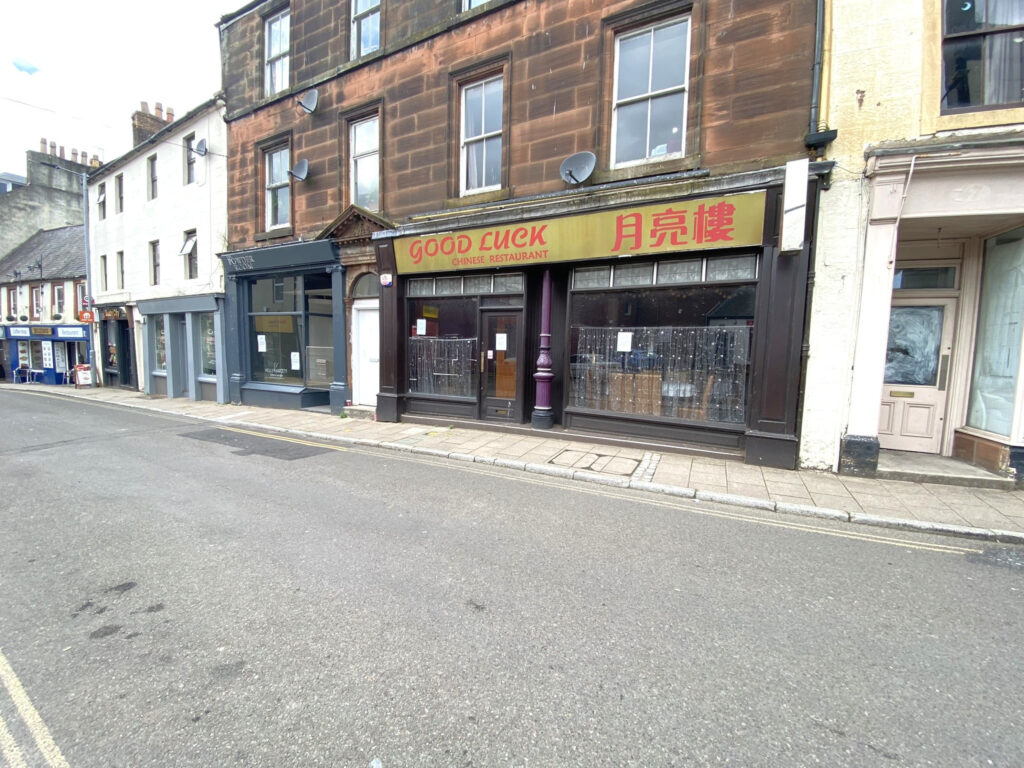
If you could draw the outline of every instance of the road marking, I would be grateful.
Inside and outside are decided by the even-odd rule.
[[[267,433],[220,425],[216,428],[227,431],[276,440],[341,452],[348,452],[350,449],[346,447],[333,445],[327,443],[310,441],[286,436]]]
[[[801,522],[761,517],[737,512],[710,509],[671,499],[655,499],[641,497],[639,489],[627,494],[612,486],[590,487],[584,482],[572,490],[604,498],[617,498],[634,504],[682,510],[702,515],[767,526],[924,551],[956,555],[981,554],[984,550],[976,548],[930,542],[914,542],[903,538],[855,530],[841,531]],[[518,474],[495,470],[488,465],[453,461],[449,465],[452,469],[565,490],[569,488],[564,482],[570,478],[563,478],[562,482],[525,472]],[[338,451],[378,455],[385,449],[349,448],[239,428],[220,426],[221,429],[259,437],[296,443]],[[435,466],[441,457],[428,457],[399,452],[393,458]]]
[[[0,679],[33,737],[40,751],[51,768],[70,768],[38,712],[32,704],[20,681],[0,648]]]
[[[28,768],[26,764],[12,734],[11,733],[2,717],[0,717],[0,748],[10,768]]]

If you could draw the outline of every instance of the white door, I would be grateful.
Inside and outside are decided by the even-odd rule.
[[[379,353],[379,304],[377,300],[356,300],[353,306],[353,328],[352,335],[353,341],[352,372],[353,394],[353,404],[375,406],[380,376]]]
[[[953,332],[957,303],[955,299],[894,299],[891,308],[884,383],[881,401],[879,428],[879,444],[881,448],[931,453],[940,453],[944,428]]]

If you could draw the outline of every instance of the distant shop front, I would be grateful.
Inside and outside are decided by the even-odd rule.
[[[48,384],[62,384],[72,381],[72,375],[75,365],[89,363],[89,326],[74,324],[42,325],[41,324],[6,326],[7,355],[11,369],[9,376],[16,381],[30,381]]]
[[[642,205],[607,207],[561,217],[503,219],[500,214],[466,229],[408,232],[409,227],[379,238],[378,258],[382,282],[382,378],[377,418],[394,421],[408,414],[569,428],[656,441],[691,442],[744,451],[748,462],[795,467],[798,399],[809,249],[781,257],[776,244],[780,189],[768,187],[712,196],[668,199]]]

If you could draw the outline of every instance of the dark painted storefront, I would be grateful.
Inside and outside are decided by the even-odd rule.
[[[97,358],[97,366],[104,386],[136,389],[138,385],[135,343],[131,314],[132,310],[125,306],[97,306],[96,310],[100,329],[100,348]]]
[[[282,408],[300,408],[330,405],[333,413],[340,413],[351,397],[347,380],[345,290],[345,274],[335,247],[330,240],[315,240],[220,254],[226,274],[225,311],[225,333],[228,397],[230,402]]]
[[[376,235],[382,284],[381,303],[382,372],[377,417],[394,422],[406,414],[564,427],[645,440],[703,444],[745,451],[747,463],[793,468],[797,461],[798,411],[811,248],[780,255],[778,239],[782,186],[777,175],[772,183],[695,197],[640,198],[637,202],[562,206],[570,215],[550,216],[551,207],[522,208],[451,222],[419,223]]]

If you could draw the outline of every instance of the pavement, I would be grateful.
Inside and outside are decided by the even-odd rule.
[[[361,445],[484,464],[587,482],[752,508],[778,514],[825,518],[852,524],[906,529],[1024,545],[1024,492],[989,474],[995,487],[982,487],[967,474],[966,485],[951,485],[932,480],[949,478],[895,471],[890,476],[911,479],[859,478],[812,470],[787,470],[747,465],[735,459],[693,455],[660,447],[620,446],[589,441],[585,435],[522,429],[511,433],[494,429],[403,422],[389,423],[306,410],[298,411],[150,396],[131,390],[1,383],[0,389],[30,395],[54,395],[177,415],[221,424],[289,434],[342,444]]]

